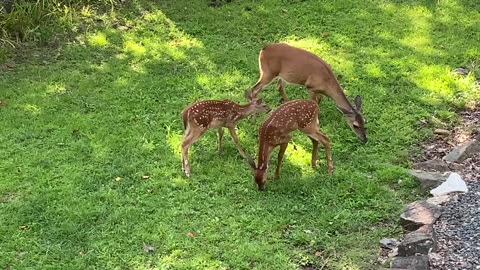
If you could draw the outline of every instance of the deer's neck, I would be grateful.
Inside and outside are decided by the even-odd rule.
[[[269,151],[267,143],[264,140],[260,139],[259,144],[258,160],[257,164],[257,168],[262,170],[267,169],[268,165],[269,157]]]
[[[348,100],[343,90],[338,83],[337,84],[331,91],[327,91],[325,94],[331,98],[333,99],[336,104],[336,106],[342,109],[342,112],[349,112],[354,113],[355,111],[353,107]]]

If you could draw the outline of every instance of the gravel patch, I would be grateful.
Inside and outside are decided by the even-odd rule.
[[[432,269],[444,270],[467,269],[480,269],[480,183],[477,178],[477,181],[473,180],[467,182],[469,189],[468,193],[459,195],[456,200],[452,200],[445,205],[442,210],[442,217],[433,225],[437,235],[438,247],[437,253],[441,256],[431,259]]]
[[[458,171],[469,188],[469,193],[455,195],[455,198],[444,204],[441,216],[434,225],[434,229],[436,233],[438,247],[436,253],[430,254],[430,261],[431,269],[436,270],[455,270],[476,269],[480,270],[480,153],[464,161],[462,170]],[[425,151],[418,161],[434,159],[441,159],[455,147],[460,145],[469,140],[476,138],[480,141],[480,103],[476,107],[459,114],[463,120],[462,125],[454,128],[451,136],[437,136],[432,140],[423,144]]]
[[[465,166],[462,175],[469,189],[468,193],[456,195],[456,198],[445,204],[442,210],[442,215],[438,221],[433,225],[437,236],[438,245],[437,256],[430,257],[431,269],[435,270],[480,269],[480,153],[464,162]]]

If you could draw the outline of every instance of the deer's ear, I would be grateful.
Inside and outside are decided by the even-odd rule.
[[[354,100],[357,111],[361,112],[362,110],[362,100],[360,96],[358,94],[355,98],[355,100]]]
[[[342,108],[337,106],[336,108],[342,113],[346,115],[349,115],[353,113],[352,111]]]

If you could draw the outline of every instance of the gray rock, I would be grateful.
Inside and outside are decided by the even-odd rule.
[[[443,161],[439,159],[433,159],[435,160],[430,160],[413,164],[413,168],[417,170],[430,171],[437,171],[444,172],[449,170],[449,166]]]
[[[451,173],[446,181],[437,187],[431,190],[430,193],[435,196],[439,196],[448,194],[454,192],[464,192],[464,193],[468,192],[468,188],[465,182],[459,174],[455,173]]]
[[[399,241],[397,239],[391,238],[383,238],[380,242],[381,247],[386,248],[392,250],[396,248],[399,244]]]
[[[465,68],[457,68],[453,70],[452,73],[453,74],[463,76],[467,76],[469,72],[469,70]]]
[[[434,132],[434,134],[441,135],[443,135],[447,136],[451,134],[452,133],[448,130],[444,129],[435,129]]]
[[[435,242],[433,230],[431,230],[430,233],[421,232],[417,231],[411,232],[405,235],[404,239],[398,247],[398,256],[414,256],[419,254],[423,255],[427,255],[431,251],[436,251],[436,242]]]
[[[399,257],[394,257],[391,263],[391,268],[394,269],[399,269],[420,270],[426,270],[430,269],[429,266],[428,256],[423,255],[425,256],[419,256]]]
[[[429,190],[438,186],[442,183],[448,178],[445,174],[436,172],[429,172],[418,170],[410,170],[410,173],[416,180],[420,182],[421,186],[421,187],[424,191]]]
[[[425,201],[418,201],[412,203],[408,205],[404,213],[402,213],[400,219],[400,223],[405,230],[410,231],[414,231],[418,229],[424,225],[431,225],[440,217],[441,213],[441,208],[434,204],[429,203]]]
[[[451,163],[448,165],[449,169],[451,169],[453,171],[463,171],[463,170],[465,166],[463,164],[457,163]]]
[[[432,197],[427,199],[426,201],[429,203],[439,206],[448,202],[453,197],[449,195],[442,195],[440,196]]]
[[[454,149],[448,154],[444,157],[444,160],[449,163],[460,163],[462,162],[466,159],[473,156],[475,154],[480,152],[480,142],[476,140],[473,140],[469,142],[462,145],[461,146]]]

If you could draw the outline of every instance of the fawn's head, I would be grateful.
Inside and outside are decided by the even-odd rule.
[[[253,113],[257,113],[268,112],[270,111],[270,109],[266,103],[261,99],[252,97],[250,94],[248,97],[246,93],[247,98],[249,101],[249,102],[248,106],[252,109]]]
[[[263,191],[265,190],[265,186],[267,174],[267,167],[269,166],[264,166],[266,167],[253,168],[254,174],[254,178],[256,185],[257,183],[258,189],[259,191]]]
[[[353,111],[349,111],[339,107],[337,107],[347,118],[347,122],[350,127],[355,133],[360,141],[365,144],[367,141],[367,139],[365,127],[365,123],[364,119],[362,115],[362,101],[361,97],[357,95],[355,98],[355,105],[353,109],[355,109]]]
[[[257,167],[255,163],[251,157],[249,156],[247,160],[254,175],[254,179],[259,191],[264,191],[265,189],[265,185],[267,174],[268,164],[264,164]]]

